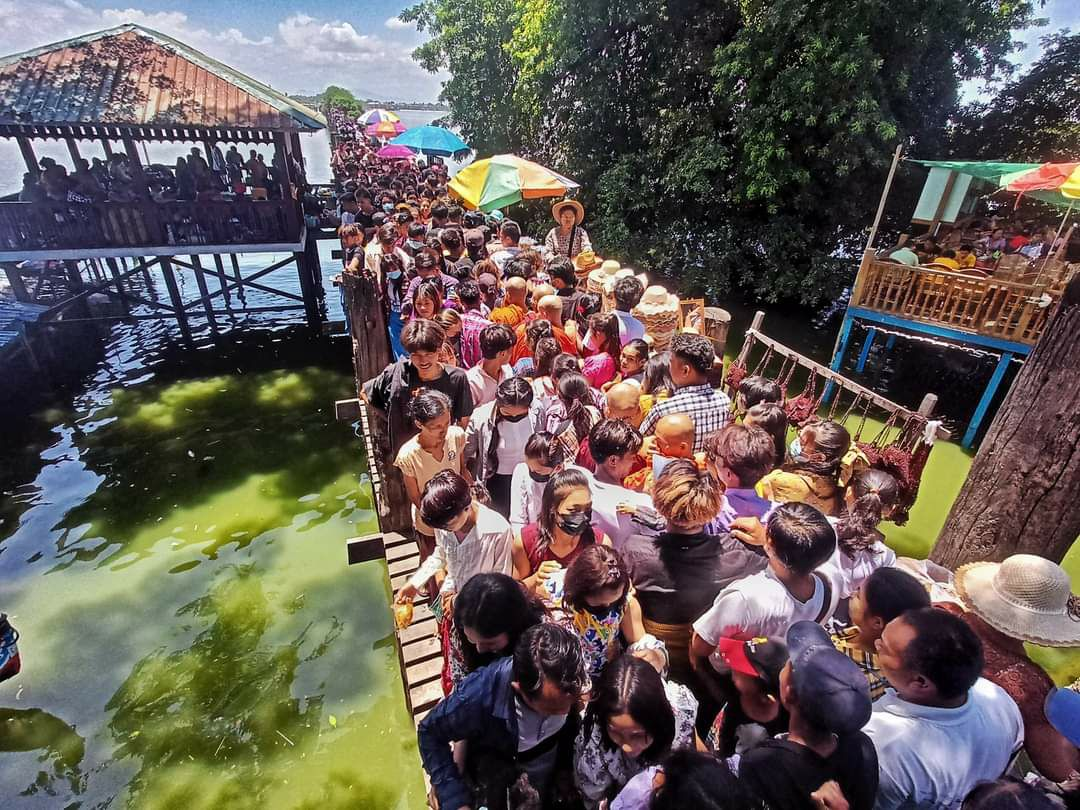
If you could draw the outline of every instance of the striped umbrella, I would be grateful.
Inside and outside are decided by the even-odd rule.
[[[458,172],[448,185],[449,192],[463,201],[468,208],[491,211],[529,199],[545,197],[561,197],[571,190],[579,188],[579,184],[541,165],[514,155],[497,155],[490,158],[476,161]]]
[[[364,126],[372,125],[383,121],[400,122],[400,118],[393,112],[380,108],[375,108],[361,115],[358,119],[358,123]]]
[[[399,121],[381,121],[369,125],[364,129],[368,136],[383,138],[391,138],[405,131],[405,126]]]

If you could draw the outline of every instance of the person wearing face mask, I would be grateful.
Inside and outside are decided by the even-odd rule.
[[[425,523],[435,530],[435,548],[395,596],[395,604],[411,603],[430,577],[445,573],[434,610],[439,623],[444,655],[443,685],[445,694],[465,675],[464,660],[460,647],[456,643],[457,635],[452,626],[453,604],[457,590],[478,573],[491,572],[509,574],[512,568],[511,555],[513,535],[505,518],[476,501],[466,480],[453,471],[446,470],[435,475],[426,485],[420,507],[420,513]]]
[[[610,545],[608,538],[592,526],[592,497],[586,473],[578,469],[567,469],[552,476],[545,486],[537,521],[524,527],[515,537],[513,554],[514,576],[538,593],[543,593],[543,582],[553,574],[568,565],[587,547],[600,543]]]
[[[607,663],[622,653],[624,642],[630,652],[655,651],[659,654],[659,668],[667,669],[667,655],[663,643],[643,629],[640,606],[631,591],[629,575],[619,553],[604,545],[593,545],[583,550],[565,569],[556,572],[546,579],[539,591],[542,600],[551,607],[555,618],[574,632],[580,640],[583,654],[590,677],[599,678]]]
[[[587,808],[597,808],[615,796],[633,776],[660,762],[673,749],[693,749],[695,742],[694,730],[697,702],[687,687],[664,680],[649,663],[631,655],[623,655],[610,663],[596,685],[575,744],[575,781],[583,796]]]
[[[491,508],[505,517],[510,517],[511,478],[519,459],[523,457],[528,440],[535,430],[535,424],[528,419],[533,398],[533,387],[526,378],[511,377],[498,384],[495,400],[477,407],[466,430],[464,462],[473,473],[475,479],[486,486],[491,497]]]
[[[529,436],[524,449],[524,461],[517,464],[512,475],[510,491],[510,507],[509,522],[516,536],[527,526],[536,523],[539,518],[544,490],[552,475],[561,470],[563,465],[563,455],[561,446],[550,433],[539,431]]]

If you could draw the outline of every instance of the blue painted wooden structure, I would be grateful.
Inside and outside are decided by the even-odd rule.
[[[976,406],[962,441],[963,447],[970,447],[989,411],[1011,361],[1027,357],[1037,342],[1059,295],[1055,288],[1020,284],[1006,279],[983,278],[877,261],[869,251],[864,257],[839,333],[830,368],[840,372],[857,322],[868,328],[856,364],[856,372],[863,371],[880,328],[927,336],[959,348],[968,346],[999,353],[998,362]],[[890,332],[886,349],[891,349],[898,335]],[[832,395],[831,383],[825,399]]]

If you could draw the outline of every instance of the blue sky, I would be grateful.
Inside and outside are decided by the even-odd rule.
[[[408,2],[365,0],[338,2],[299,0],[8,0],[0,0],[0,54],[12,53],[125,22],[138,22],[177,38],[234,67],[287,92],[315,92],[332,83],[342,85],[364,97],[433,102],[439,93],[441,77],[423,72],[410,58],[411,51],[423,38],[410,26],[403,26],[395,19]],[[1065,27],[1080,31],[1080,3],[1075,0],[1047,0],[1040,15],[1050,18],[1047,28],[1023,32],[1019,38],[1030,46],[1013,60],[1024,66],[1039,56],[1038,36]],[[965,98],[976,98],[982,89],[975,84],[964,87]]]

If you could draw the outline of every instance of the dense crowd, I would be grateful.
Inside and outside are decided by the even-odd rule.
[[[913,266],[928,266],[936,269],[982,276],[991,274],[1007,256],[1016,258],[1008,264],[1018,262],[1037,262],[1060,255],[1069,260],[1075,260],[1075,246],[1069,242],[1070,231],[1062,235],[1054,225],[1045,225],[1033,220],[1007,219],[995,216],[988,219],[970,217],[943,229],[935,235],[927,235],[885,251],[884,255],[894,261]]]
[[[429,603],[438,620],[445,696],[419,724],[419,749],[432,786],[431,805],[445,808],[879,808],[1048,808],[1072,800],[1079,771],[1077,693],[1057,688],[1025,651],[1024,641],[1053,646],[1080,646],[1080,609],[1060,566],[1024,555],[949,572],[929,562],[896,558],[880,526],[898,513],[900,484],[891,474],[868,465],[842,423],[811,416],[791,424],[790,405],[776,381],[750,375],[727,393],[718,386],[722,363],[709,336],[670,324],[676,297],[595,254],[578,235],[584,211],[570,200],[553,205],[558,238],[526,241],[517,222],[463,210],[443,196],[443,174],[371,165],[364,184],[342,199],[348,271],[369,275],[380,292],[397,360],[364,386],[364,397],[384,418],[412,510],[422,565],[394,597],[398,627],[408,626],[417,599]],[[420,209],[421,188],[435,193],[429,210]]]

